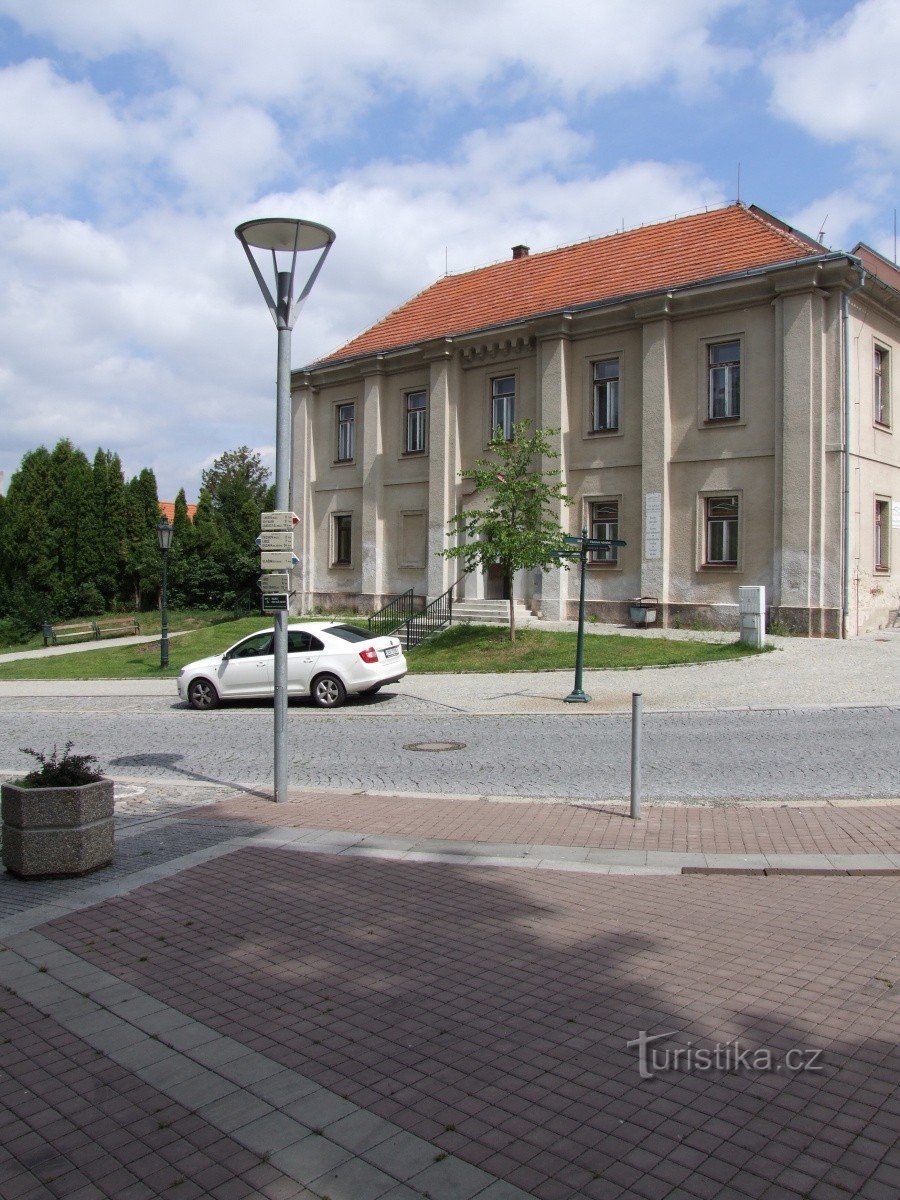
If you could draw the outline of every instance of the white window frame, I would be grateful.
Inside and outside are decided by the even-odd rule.
[[[611,433],[619,431],[620,419],[621,369],[620,357],[616,355],[596,360],[591,365],[591,398],[590,433]],[[598,371],[615,363],[615,376],[599,377]]]
[[[705,494],[702,498],[703,565],[707,567],[720,568],[736,568],[740,562],[741,534],[741,518],[742,496],[737,492],[722,492],[711,494]],[[716,505],[725,506],[729,501],[733,501],[734,515],[712,515],[712,510]],[[722,557],[713,557],[713,540],[714,530],[721,530]]]
[[[887,429],[891,427],[892,408],[891,401],[891,358],[890,351],[885,346],[875,343],[873,354],[873,385],[874,419],[875,424],[881,428]]]
[[[890,573],[891,569],[892,513],[892,503],[890,497],[880,496],[874,496],[873,547],[873,568],[876,574]]]
[[[734,421],[741,419],[741,385],[742,343],[739,337],[726,338],[707,342],[707,420],[711,422]],[[716,353],[723,353],[732,347],[736,347],[736,357],[714,361]],[[716,412],[718,396],[720,392],[724,398],[724,411]]]
[[[621,502],[619,497],[600,497],[589,501],[589,522],[590,538],[598,540],[618,540],[621,520]],[[590,551],[588,561],[593,565],[608,567],[615,567],[619,565],[619,547],[613,545],[607,550]],[[614,510],[614,515],[609,512],[602,512],[603,509]]]
[[[336,428],[337,440],[335,461],[340,463],[353,462],[355,458],[355,401],[346,401],[336,405]]]
[[[353,521],[351,512],[332,513],[332,544],[331,567],[350,568],[353,564],[352,546],[353,540]],[[342,526],[346,528],[347,558],[341,559]],[[342,525],[346,521],[346,526]]]
[[[423,454],[426,449],[427,423],[427,394],[425,389],[415,389],[404,393],[405,425],[404,454]],[[411,408],[411,402],[421,398],[421,407]]]
[[[491,415],[490,436],[492,440],[498,427],[501,429],[503,438],[507,441],[512,441],[512,426],[515,422],[515,414],[517,383],[516,376],[513,374],[491,377]],[[502,392],[498,390],[499,385],[511,383],[511,390]]]

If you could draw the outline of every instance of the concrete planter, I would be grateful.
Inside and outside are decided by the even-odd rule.
[[[11,783],[2,784],[2,859],[7,871],[23,879],[44,879],[85,875],[112,862],[114,847],[113,816],[113,781],[104,779],[80,786],[45,788],[27,788]]]

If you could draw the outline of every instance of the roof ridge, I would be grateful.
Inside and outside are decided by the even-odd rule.
[[[750,211],[741,201],[735,201],[728,204],[710,208],[709,206],[673,216],[661,221],[653,221],[615,230],[608,233],[593,235],[570,242],[534,252],[517,259],[507,257],[457,272],[448,272],[429,286],[434,286],[445,278],[456,279],[479,272],[518,263],[529,263],[542,258],[620,237],[632,235],[699,218],[725,212],[733,208],[739,208]]]

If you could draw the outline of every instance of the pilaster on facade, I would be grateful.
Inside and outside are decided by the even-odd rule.
[[[458,576],[458,562],[442,557],[441,552],[450,544],[448,526],[457,509],[458,482],[460,467],[458,419],[458,406],[461,393],[460,366],[457,353],[449,346],[443,354],[431,362],[429,368],[430,425],[429,438],[427,597],[431,600],[444,593]]]
[[[670,507],[671,403],[673,358],[673,335],[671,318],[665,316],[643,321],[642,330],[641,507],[641,594],[658,597],[664,620],[669,597]]]
[[[541,470],[557,472],[564,487],[568,484],[568,467],[565,449],[569,433],[569,389],[571,345],[568,337],[564,335],[540,342],[538,358],[538,398],[539,426],[557,431],[548,438],[553,449],[560,457],[542,456]],[[570,572],[562,568],[555,568],[544,574],[541,583],[541,614],[545,620],[567,620],[570,580]],[[560,500],[553,515],[564,528],[568,528],[570,520],[569,506]]]
[[[316,589],[314,519],[312,499],[315,476],[315,459],[311,407],[315,402],[316,389],[304,386],[292,393],[293,422],[292,426],[293,456],[291,477],[291,507],[300,519],[294,538],[294,549],[300,561],[292,576],[294,595],[291,601],[291,612],[303,613],[311,607],[311,597]]]
[[[782,410],[782,457],[779,602],[782,609],[804,609],[815,626],[823,607],[824,509],[824,446],[825,428],[823,382],[823,299],[819,292],[809,291],[780,296],[776,302],[781,310],[782,350],[781,406]]]
[[[365,377],[363,381],[362,428],[361,449],[363,479],[361,525],[361,594],[375,597],[375,607],[380,605],[385,589],[385,544],[383,482],[384,457],[383,446],[383,373],[378,371]]]

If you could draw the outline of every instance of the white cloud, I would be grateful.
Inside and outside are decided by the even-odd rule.
[[[823,232],[822,241],[826,246],[836,249],[849,249],[851,244],[858,239],[856,231],[874,220],[883,206],[879,202],[885,181],[868,177],[858,191],[850,188],[836,190],[807,204],[800,210],[786,217],[788,223],[814,237]]]
[[[766,64],[773,85],[772,104],[775,111],[825,142],[847,141],[878,145],[896,155],[900,150],[900,73],[896,68],[900,57],[900,7],[895,0],[862,0],[846,15],[817,35],[805,25],[796,31],[796,45],[773,55]]]
[[[105,0],[102,9],[65,0],[32,0],[25,9],[18,0],[0,0],[0,7],[28,31],[51,36],[62,46],[94,60],[119,52],[154,52],[175,76],[205,96],[278,103],[309,115],[310,125],[343,123],[387,89],[410,89],[439,103],[460,94],[472,98],[485,83],[497,90],[510,84],[567,98],[603,95],[673,77],[685,89],[708,88],[712,79],[739,61],[734,52],[714,41],[709,30],[715,19],[743,0],[643,0],[637,13],[632,0],[491,0],[454,0],[453,6],[420,0],[396,0],[376,5],[366,0],[272,0],[260,6],[243,0],[156,0],[151,4],[136,4],[131,0]]]
[[[333,349],[443,273],[445,249],[456,272],[508,255],[511,244],[526,240],[535,250],[613,230],[625,215],[631,225],[722,201],[718,187],[689,164],[624,163],[602,175],[591,167],[592,146],[554,115],[512,126],[504,133],[466,138],[448,161],[372,165],[347,173],[331,185],[266,196],[254,204],[206,214],[154,208],[114,227],[18,211],[6,214],[7,258],[0,294],[0,381],[0,421],[8,448],[0,468],[13,470],[23,450],[68,435],[91,454],[99,443],[122,450],[128,471],[153,464],[165,494],[197,488],[197,462],[239,443],[267,445],[274,425],[275,329],[232,231],[238,221],[258,215],[295,214],[330,224],[339,239],[295,331],[293,360],[297,365]]]
[[[70,82],[59,76],[46,60],[32,60],[0,70],[0,188],[7,198],[31,197],[49,192],[54,193],[90,168],[96,161],[121,152],[126,143],[123,127],[106,101],[88,84]]]

